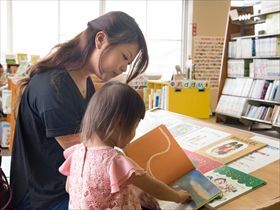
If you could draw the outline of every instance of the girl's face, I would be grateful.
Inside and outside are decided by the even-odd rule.
[[[94,73],[97,77],[103,81],[107,81],[121,74],[127,70],[127,66],[130,65],[137,55],[139,51],[137,43],[120,44],[108,49],[104,53],[104,49],[108,46],[107,36],[103,32],[99,32],[96,36],[96,48],[93,53],[89,61],[89,65],[92,73]],[[101,58],[101,68],[99,68],[99,62]],[[101,56],[102,52],[104,54]]]
[[[121,142],[120,140],[119,145],[116,145],[120,148],[124,148],[127,144],[129,144],[134,137],[135,137],[136,129],[138,127],[139,121],[138,121],[133,128],[130,134],[130,135],[123,139],[121,139]]]

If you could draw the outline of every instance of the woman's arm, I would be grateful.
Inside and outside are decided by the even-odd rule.
[[[81,143],[80,139],[80,135],[78,134],[74,134],[72,135],[68,135],[55,137],[55,138],[60,145],[64,150],[76,144],[77,144]]]
[[[154,178],[147,174],[143,174],[145,175],[131,177],[132,184],[143,190],[144,192],[148,193],[158,199],[162,200],[173,201],[178,203],[182,203],[187,201],[191,199],[191,197],[188,192],[181,190],[177,191],[170,187],[164,183]]]

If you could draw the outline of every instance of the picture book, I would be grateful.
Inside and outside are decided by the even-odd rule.
[[[183,205],[179,205],[168,201],[169,204],[180,206],[180,209],[198,209],[221,194],[221,190],[205,177],[203,174],[196,170],[192,163],[183,150],[178,144],[165,125],[160,125],[127,145],[124,150],[125,154],[132,159],[148,172],[152,176],[173,187],[187,190],[191,195],[193,200]]]
[[[190,151],[195,151],[212,143],[231,135],[230,133],[225,132],[218,130],[206,127],[205,127],[198,129],[193,132],[187,134],[178,138],[175,136],[176,139],[179,145],[184,149],[186,149]]]
[[[218,198],[207,204],[210,208],[215,208],[226,203],[235,198],[251,190],[260,186],[264,185],[266,182],[253,176],[232,168],[228,166],[223,166],[214,170],[203,174],[207,177],[221,189],[223,193],[222,197]]]
[[[266,146],[266,144],[261,142],[252,140],[248,138],[246,138],[235,136],[231,135],[233,136],[230,136],[215,142],[204,147],[197,151],[196,152],[204,156],[208,157],[224,164],[231,162],[244,156],[248,154],[265,146]]]
[[[222,163],[216,161],[198,154],[194,152],[187,150],[184,149],[185,152],[188,157],[192,162],[193,164],[196,168],[198,170],[202,173],[204,174],[205,173],[219,167],[223,165]]]
[[[228,165],[233,168],[234,168],[246,173],[250,173],[259,169],[271,163],[280,159],[280,145],[279,141],[259,136],[253,136],[251,139],[258,141],[263,142],[267,144],[267,146],[259,150],[257,150],[233,162]]]

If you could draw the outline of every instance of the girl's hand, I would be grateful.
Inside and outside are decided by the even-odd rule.
[[[159,204],[155,198],[147,193],[146,193],[142,191],[139,196],[141,206],[146,208],[156,210],[160,210],[160,208]]]
[[[179,190],[178,192],[177,190],[178,196],[178,200],[175,202],[180,203],[184,203],[191,200],[191,197],[189,193],[185,191],[181,190]]]

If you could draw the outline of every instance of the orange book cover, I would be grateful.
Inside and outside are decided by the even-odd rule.
[[[192,163],[183,150],[178,144],[172,135],[164,125],[160,125],[128,144],[124,150],[127,156],[134,160],[137,163],[151,175],[176,189],[182,189],[188,191],[192,197],[192,201],[184,204],[178,204],[166,201],[161,201],[160,204],[162,209],[197,209],[214,199],[222,193],[220,189],[216,186],[201,173],[197,171]]]
[[[164,125],[160,125],[132,142],[126,146],[124,150],[125,154],[131,158],[136,162],[143,168],[151,175],[164,182],[168,184],[173,182],[195,168],[183,150],[178,144],[172,135],[169,131]]]

